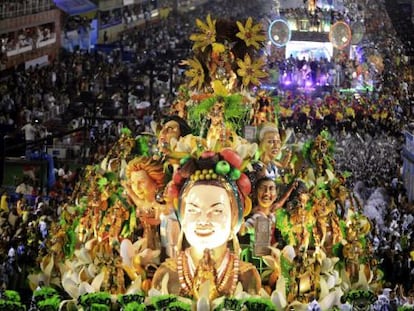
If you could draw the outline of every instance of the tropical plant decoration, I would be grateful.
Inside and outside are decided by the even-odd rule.
[[[202,137],[205,134],[204,131],[207,130],[207,116],[211,109],[217,101],[222,100],[224,103],[224,119],[226,126],[240,134],[241,129],[248,117],[248,106],[243,103],[243,98],[241,94],[234,94],[227,96],[223,97],[219,96],[215,96],[202,101],[198,105],[194,105],[190,107],[188,112],[190,125],[197,131],[194,132],[199,132]]]

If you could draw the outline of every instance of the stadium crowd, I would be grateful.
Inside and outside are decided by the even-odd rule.
[[[27,270],[38,253],[44,252],[44,242],[51,223],[59,219],[60,209],[73,191],[81,174],[81,165],[91,164],[100,161],[120,135],[123,127],[128,127],[136,136],[144,131],[151,131],[151,121],[158,121],[173,102],[179,87],[185,80],[180,60],[191,54],[191,45],[187,37],[194,31],[194,18],[203,18],[208,12],[217,17],[242,19],[248,16],[265,20],[267,16],[258,6],[245,0],[242,5],[233,5],[237,1],[213,2],[180,16],[172,15],[161,23],[149,25],[144,29],[125,32],[116,43],[117,47],[108,53],[97,50],[68,52],[62,51],[60,59],[47,66],[18,71],[0,83],[0,124],[5,141],[31,143],[21,155],[28,159],[33,159],[45,152],[45,144],[81,145],[80,151],[70,159],[54,159],[53,184],[44,192],[34,167],[28,167],[12,187],[2,189],[0,215],[1,230],[0,283],[4,288],[21,290]],[[404,130],[413,131],[412,118],[414,111],[414,71],[404,53],[404,46],[395,33],[384,8],[384,1],[365,1],[357,10],[364,12],[366,33],[362,42],[360,59],[349,60],[344,58],[312,60],[305,64],[301,59],[268,57],[268,71],[275,71],[275,77],[264,84],[276,84],[275,93],[279,100],[281,126],[294,129],[298,140],[304,140],[327,128],[332,132],[337,143],[336,164],[340,170],[352,172],[350,184],[365,213],[372,220],[373,228],[370,238],[390,293],[387,298],[392,311],[403,305],[413,305],[414,289],[414,242],[413,231],[414,205],[408,200],[401,176],[402,167],[401,151],[404,143]],[[370,86],[357,93],[345,91],[360,83],[362,74],[364,82],[370,80]],[[297,91],[303,78],[312,80],[313,89]],[[133,55],[133,60],[124,60],[124,50]],[[296,15],[295,9],[280,14]],[[295,87],[285,85],[288,78]],[[345,19],[349,12],[342,12],[341,16]]]

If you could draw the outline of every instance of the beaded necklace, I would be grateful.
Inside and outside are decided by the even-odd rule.
[[[217,291],[221,294],[230,294],[234,293],[238,281],[240,265],[239,260],[228,249],[217,271],[216,284],[215,284]],[[177,258],[177,268],[178,276],[182,292],[185,295],[191,295],[193,287],[194,272],[195,270],[193,261],[188,251],[189,250],[180,253]]]

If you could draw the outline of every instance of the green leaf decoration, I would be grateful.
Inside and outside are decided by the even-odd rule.
[[[242,105],[242,98],[243,98],[241,94],[235,94],[225,97],[224,96],[225,108],[224,115],[226,120],[228,120],[234,118],[238,119],[242,118],[244,113],[245,113],[246,107],[247,106]]]
[[[61,302],[61,300],[59,296],[56,295],[52,297],[41,301],[37,303],[38,310],[41,311],[57,311],[59,310],[59,306]]]
[[[17,291],[11,290],[5,290],[3,293],[3,299],[7,300],[8,301],[17,302],[21,302],[21,298],[19,293]]]
[[[169,306],[172,303],[177,301],[177,297],[174,295],[159,295],[161,296],[152,297],[152,303],[157,309],[158,310],[163,310]]]
[[[131,302],[124,306],[122,310],[127,311],[145,311],[147,309],[145,304],[136,302]]]
[[[105,292],[98,292],[94,293],[88,293],[80,296],[78,299],[79,304],[86,308],[87,307],[91,307],[93,303],[94,304],[110,305],[111,303],[111,297],[109,293]]]
[[[142,135],[137,138],[138,154],[149,157],[150,156],[149,137],[147,136]]]
[[[241,304],[247,309],[245,310],[254,311],[276,311],[276,309],[272,302],[268,299],[264,298],[248,298]]]
[[[217,101],[221,100],[224,102],[224,106],[223,119],[227,126],[238,133],[239,133],[246,122],[242,121],[246,119],[249,111],[249,107],[243,103],[243,96],[240,94],[233,94],[226,97],[217,96],[206,99],[202,101],[198,104],[191,106],[188,110],[188,119],[190,124],[198,131],[202,129],[204,124],[207,122],[207,117],[211,109]],[[199,134],[204,136],[204,132]]]
[[[117,300],[120,305],[124,306],[130,303],[135,302],[139,304],[143,303],[145,299],[145,295],[142,291],[142,293],[133,294],[119,295]]]
[[[103,190],[108,183],[108,179],[104,177],[101,177],[98,181],[97,183],[98,185],[99,190],[102,191],[103,191]]]
[[[362,247],[365,249],[367,246],[367,241],[366,236],[360,236],[359,238],[359,242],[360,242]]]
[[[118,197],[117,193],[112,193],[108,199],[108,202],[109,206],[113,206],[115,202],[119,200],[119,195]]]
[[[131,137],[132,132],[129,128],[125,127],[124,126],[121,130],[121,134],[129,137],[130,135]]]
[[[47,300],[46,299],[59,295],[58,294],[58,292],[53,288],[48,286],[44,286],[39,289],[33,292],[33,297],[37,303],[37,301]]]
[[[332,251],[334,255],[335,256],[339,258],[342,258],[342,253],[343,245],[341,243],[337,243],[333,245]]]
[[[228,126],[239,134],[241,134],[242,126],[247,122],[240,122],[246,118],[249,109],[248,106],[243,104],[242,101],[243,98],[241,94],[234,94],[224,98],[225,106],[224,116],[226,124],[230,125]]]
[[[199,131],[200,129],[203,121],[213,106],[217,99],[216,97],[212,97],[207,99],[206,99],[201,102],[198,104],[191,106],[188,111],[188,116],[189,122],[193,124]]]
[[[16,302],[4,300],[1,299],[0,302],[0,311],[24,311],[26,310],[25,306],[20,303],[21,302]]]
[[[340,220],[339,222],[339,226],[341,231],[342,236],[345,237],[346,237],[347,227],[346,222],[344,220]]]
[[[180,301],[176,301],[169,304],[168,309],[170,311],[191,311],[191,305]]]
[[[358,302],[356,301],[363,300],[367,300],[367,302],[371,304],[377,300],[377,297],[372,291],[368,290],[350,290],[343,298],[344,300],[352,304],[354,304]]]
[[[302,154],[305,159],[309,160],[310,158],[310,150],[311,150],[313,145],[313,141],[311,140],[307,140],[303,145],[301,151],[302,149]]]
[[[281,268],[281,273],[284,278],[285,278],[286,284],[291,284],[291,280],[290,271],[293,269],[294,265],[286,258],[282,255],[280,258]]]
[[[93,303],[89,309],[91,311],[110,311],[110,306],[108,305],[96,303]]]
[[[76,219],[72,224],[72,226],[68,228],[66,232],[66,242],[63,248],[64,253],[66,257],[71,257],[73,254],[75,249],[76,241],[76,235],[75,230],[79,223],[79,219]]]
[[[106,172],[105,175],[106,179],[107,177],[108,182],[116,181],[117,179],[117,174],[113,172]]]
[[[276,212],[276,221],[275,225],[276,227],[281,233],[284,240],[290,242],[290,237],[292,225],[290,222],[288,212],[284,209],[277,209]]]
[[[242,309],[242,301],[240,300],[239,299],[226,297],[223,302],[218,305],[214,310],[215,311],[222,311],[226,310],[239,311]]]
[[[278,118],[280,111],[280,100],[279,96],[274,96],[273,98],[272,96],[273,102],[273,104],[275,116],[276,126],[279,126],[279,122]]]

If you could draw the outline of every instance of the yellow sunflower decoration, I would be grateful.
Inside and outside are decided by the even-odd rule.
[[[336,112],[335,116],[337,121],[342,121],[344,118],[344,116],[342,112]]]
[[[345,107],[345,112],[346,116],[355,118],[355,110],[351,107],[347,107],[346,109]]]
[[[206,23],[205,23],[199,19],[196,19],[196,23],[197,27],[201,30],[201,33],[197,33],[190,35],[190,41],[194,41],[193,50],[195,50],[200,48],[202,52],[204,52],[205,48],[211,45],[215,42],[216,42],[216,20],[212,20],[211,16],[209,13],[206,19]]]
[[[203,85],[205,79],[204,70],[202,65],[198,59],[194,57],[193,59],[189,59],[182,61],[183,66],[184,65],[188,65],[189,69],[185,72],[185,76],[191,79],[190,84],[189,82],[189,87],[196,87],[197,89],[201,89]]]
[[[279,112],[280,116],[285,117],[291,117],[293,115],[293,111],[292,109],[281,106]]]
[[[302,106],[301,111],[303,113],[307,116],[309,116],[310,112],[311,112],[311,108],[308,106]]]
[[[263,69],[265,62],[261,57],[256,61],[252,61],[251,57],[245,53],[244,60],[240,59],[237,60],[237,64],[239,68],[237,71],[238,76],[242,78],[242,82],[244,86],[248,86],[250,84],[256,85],[260,85],[259,79],[264,78],[268,75]]]
[[[260,43],[262,43],[266,39],[264,35],[263,36],[262,26],[261,24],[257,24],[253,25],[253,20],[250,16],[244,25],[239,21],[236,22],[236,23],[238,27],[239,31],[236,35],[236,36],[244,41],[247,47],[252,46],[257,49],[261,48],[260,47]]]
[[[229,94],[229,93],[225,86],[224,86],[222,81],[218,80],[213,80],[211,84],[215,95],[220,96],[228,96]]]

